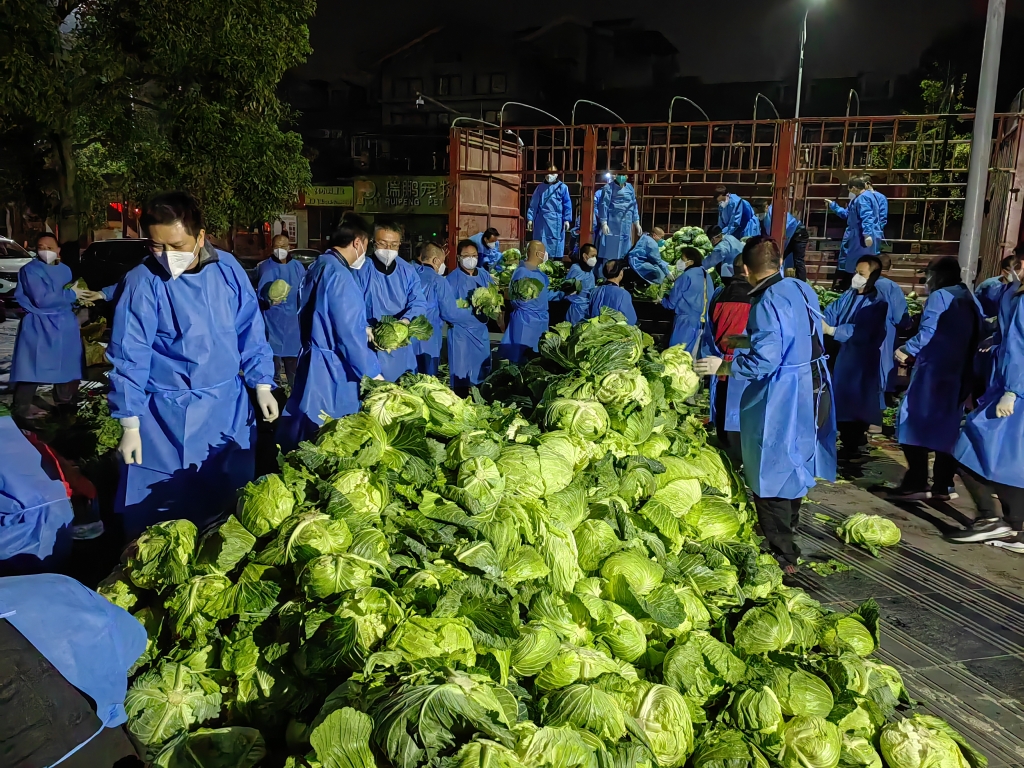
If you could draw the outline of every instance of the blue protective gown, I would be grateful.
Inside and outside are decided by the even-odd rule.
[[[719,205],[719,216],[718,225],[724,234],[732,235],[738,239],[755,236],[761,234],[761,226],[750,203],[735,194],[729,194],[724,206]]]
[[[472,314],[472,322],[465,324],[452,324],[448,332],[448,353],[451,384],[453,388],[479,385],[490,372],[491,363],[490,339],[486,317]],[[471,275],[458,267],[446,279],[454,298],[469,301],[473,290],[493,284],[493,279],[485,270],[477,269],[475,275]]]
[[[881,193],[874,190],[867,190],[864,194],[869,196],[869,198],[875,205],[876,215],[878,219],[880,227],[883,231],[887,223],[889,209],[889,205],[887,197]],[[848,220],[848,209],[840,206],[834,201],[830,201],[829,208],[832,213],[836,215],[844,221]]]
[[[191,519],[200,529],[217,521],[234,500],[236,490],[254,477],[256,421],[245,386],[273,385],[275,368],[257,298],[246,273],[231,254],[205,246],[198,269],[173,280],[151,255],[126,275],[116,310],[107,356],[114,368],[110,375],[110,408],[113,418],[139,417],[143,464],[124,465],[114,511],[123,514],[127,537],[132,539],[150,524],[177,518]]]
[[[610,231],[608,235],[604,235],[599,246],[599,263],[622,258],[631,250],[633,226],[639,219],[639,215],[636,196],[633,186],[627,182],[624,187],[613,181],[606,185],[598,203],[597,213],[600,231],[602,223],[607,223]]]
[[[707,320],[707,312],[710,301],[714,294],[714,288],[712,280],[706,269],[701,266],[691,266],[677,278],[668,296],[662,300],[662,306],[676,313],[669,346],[685,345],[686,349],[696,360],[699,356],[699,344],[704,325]]]
[[[393,264],[394,270],[389,275],[379,271],[376,258],[368,258],[362,269],[354,271],[354,277],[364,290],[367,318],[371,327],[387,316],[410,321],[419,316],[427,314],[427,304],[419,277],[414,267],[401,258],[396,258]],[[377,351],[381,373],[387,381],[395,382],[404,373],[416,370],[417,366],[414,349],[411,344],[391,352]]]
[[[881,426],[885,404],[880,373],[880,358],[886,337],[888,305],[884,296],[877,289],[863,295],[851,288],[825,309],[825,321],[836,328],[834,338],[840,345],[833,373],[836,422],[862,422]]]
[[[752,306],[747,328],[751,341],[751,349],[737,350],[731,369],[732,379],[748,382],[741,401],[740,426],[745,479],[755,494],[763,498],[801,499],[816,483],[815,478],[834,481],[836,464],[836,430],[833,404],[824,399],[832,397],[830,387],[814,394],[814,375],[822,382],[829,382],[829,373],[823,355],[815,358],[810,329],[822,345],[821,316],[816,295],[805,282],[780,277],[770,279],[768,287],[751,292]],[[830,408],[826,419],[823,408]]]
[[[710,254],[702,260],[702,265],[707,269],[715,269],[723,277],[733,277],[735,259],[743,252],[743,243],[731,235],[723,235],[722,239],[714,248]]]
[[[523,261],[513,273],[510,284],[526,278],[537,279],[543,283],[544,289],[538,298],[527,301],[512,300],[512,310],[509,322],[498,350],[499,357],[518,365],[525,359],[528,350],[538,351],[539,339],[549,328],[549,301],[554,297],[560,297],[560,294],[553,294],[548,290],[549,282],[547,275],[538,269],[532,269]]]
[[[259,263],[257,267],[258,280],[257,291],[262,304],[265,308],[263,312],[269,342],[274,355],[278,357],[297,357],[300,350],[300,339],[298,319],[298,291],[306,271],[304,266],[298,260],[290,259],[283,263],[271,258]],[[280,278],[288,283],[291,289],[285,301],[277,305],[270,305],[267,293],[270,285]]]
[[[742,395],[747,386],[747,379],[730,378],[727,383],[728,389],[726,401],[726,411],[724,423],[724,431],[735,432],[740,432],[740,408],[742,400]],[[725,353],[717,346],[714,324],[709,317],[702,334],[700,353],[700,357],[716,357],[725,358]],[[715,424],[717,419],[716,402],[716,387],[724,385],[717,376],[711,376],[709,390],[710,398],[710,424]],[[725,286],[717,288],[710,304],[725,290]]]
[[[1024,487],[1024,371],[1024,305],[1021,299],[1023,294],[1018,286],[1013,292],[1004,294],[1000,309],[1001,333],[1000,345],[995,351],[995,363],[992,379],[976,410],[969,414],[963,430],[955,446],[954,455],[957,461],[988,480],[1019,488]],[[1017,395],[1013,415],[999,419],[994,411],[998,402],[1007,391]]]
[[[784,253],[789,242],[797,230],[802,224],[792,213],[787,212],[787,218],[786,229],[782,246],[782,250]],[[763,235],[771,238],[773,209],[773,205],[769,205],[762,223],[763,231]]]
[[[590,297],[590,304],[588,314],[588,318],[595,318],[600,316],[602,308],[606,307],[618,311],[624,315],[629,325],[636,325],[637,317],[629,292],[617,285],[610,283],[606,283],[595,288]]]
[[[321,255],[307,272],[299,291],[298,310],[301,344],[294,385],[277,429],[277,439],[284,451],[292,450],[302,441],[311,439],[322,425],[321,414],[337,419],[359,411],[359,385],[363,377],[373,378],[381,374],[377,354],[369,348],[366,332],[367,324],[365,298],[347,262],[332,249]],[[373,268],[368,263],[362,269]]]
[[[879,276],[874,287],[887,303],[888,308],[885,339],[881,348],[880,361],[880,379],[882,383],[883,392],[894,392],[896,388],[896,376],[894,356],[895,344],[898,331],[908,331],[912,326],[913,322],[909,312],[905,294],[900,286],[888,278]]]
[[[458,307],[456,303],[457,297],[448,282],[431,267],[420,264],[414,266],[418,273],[428,309],[425,314],[433,327],[433,335],[428,341],[413,339],[411,343],[417,360],[417,369],[420,374],[437,375],[443,337],[442,321],[450,326],[459,325],[469,328],[478,323],[471,309]]]
[[[64,383],[80,380],[82,376],[83,349],[79,326],[72,307],[76,300],[74,290],[63,287],[74,279],[68,266],[61,263],[49,265],[34,259],[19,270],[15,298],[25,312],[17,331],[9,382]]]
[[[495,241],[494,247],[487,248],[483,243],[483,232],[480,232],[468,238],[476,244],[478,252],[478,266],[490,272],[500,272],[502,269],[502,253],[500,249],[500,241]]]
[[[527,212],[527,221],[533,224],[532,239],[543,242],[550,258],[560,260],[565,254],[565,224],[571,224],[573,220],[571,199],[568,188],[560,179],[553,184],[543,182],[534,191]]]
[[[1004,281],[999,275],[985,280],[976,288],[975,293],[983,312],[983,317],[988,318],[996,317],[999,312],[1000,301],[1005,291],[1015,289],[1016,285]]]
[[[876,255],[880,252],[882,240],[884,236],[881,228],[877,200],[871,193],[865,192],[850,201],[848,208],[842,209],[834,202],[830,202],[830,210],[846,220],[847,226],[838,257],[838,269],[851,273],[855,272],[857,260],[864,255]],[[871,247],[866,246],[863,239],[869,236],[874,239]]]
[[[658,243],[650,234],[644,233],[639,239],[636,245],[626,254],[630,268],[641,278],[649,284],[661,284],[667,279],[670,273],[670,268],[661,255]]]
[[[964,412],[964,405],[970,390],[968,385],[973,366],[973,358],[979,339],[981,311],[973,295],[962,283],[930,293],[921,318],[918,333],[904,345],[905,351],[915,359],[907,392],[900,404],[896,434],[899,444],[924,447],[930,450],[951,453],[957,441]]]
[[[578,280],[582,288],[576,293],[566,297],[569,305],[566,316],[566,320],[575,326],[587,318],[590,307],[590,296],[596,284],[594,270],[590,268],[585,268],[578,263],[573,263],[567,272],[566,280]]]

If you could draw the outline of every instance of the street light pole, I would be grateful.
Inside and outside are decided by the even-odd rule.
[[[959,252],[959,262],[963,279],[968,286],[973,286],[978,266],[982,225],[992,144],[992,136],[998,75],[1005,15],[1006,0],[989,0],[977,105],[976,110],[964,213]]]
[[[806,8],[802,24],[800,40],[800,49],[796,101],[795,114],[795,118],[799,120],[801,102],[805,55],[805,46],[807,38],[807,23],[810,9]]]

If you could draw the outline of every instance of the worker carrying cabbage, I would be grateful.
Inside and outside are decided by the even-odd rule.
[[[664,240],[664,231],[659,227],[654,227],[651,232],[642,234],[634,247],[627,254],[628,266],[634,273],[648,284],[661,284],[669,277],[670,269],[669,264],[662,258],[659,243]]]
[[[442,277],[446,268],[444,250],[434,243],[426,243],[420,249],[417,263],[414,267],[418,274],[428,308],[425,317],[431,325],[431,336],[425,340],[411,339],[416,359],[418,372],[425,375],[436,376],[438,372],[442,342],[443,328],[442,323],[469,328],[478,323],[469,309],[457,306],[457,298],[446,280]],[[453,355],[449,345],[449,358]]]
[[[562,299],[563,293],[548,291],[548,277],[539,268],[549,257],[543,242],[534,240],[527,244],[527,257],[516,269],[511,278],[509,289],[509,296],[512,306],[512,314],[498,351],[499,357],[518,365],[526,359],[529,351],[537,352],[541,336],[549,329],[549,301]]]
[[[272,257],[258,263],[257,269],[258,281],[257,290],[267,329],[268,339],[274,355],[275,367],[279,383],[287,382],[290,387],[294,382],[296,363],[300,348],[300,337],[297,311],[298,289],[305,274],[305,269],[299,261],[289,256],[289,240],[287,235],[279,234],[272,240]]]
[[[364,293],[352,274],[368,268],[366,254],[369,242],[368,228],[362,219],[352,214],[348,214],[330,238],[330,247],[307,271],[298,295],[298,309],[301,349],[297,363],[296,379],[277,432],[277,438],[283,451],[292,450],[301,442],[312,438],[322,425],[322,416],[337,419],[359,411],[360,382],[365,377],[381,379],[378,357],[367,345],[367,320]]]
[[[371,328],[388,318],[393,318],[407,325],[427,313],[427,305],[420,279],[414,267],[398,255],[403,235],[397,223],[379,221],[374,224],[374,253],[366,267],[353,273],[364,293],[367,319]],[[393,383],[404,373],[417,370],[415,352],[410,343],[388,350],[375,343],[372,331],[366,335],[376,351],[382,376]]]
[[[779,247],[771,240],[757,241],[744,249],[743,260],[749,274],[751,307],[747,328],[749,339],[733,339],[732,345],[736,352],[731,364],[718,357],[706,357],[694,363],[694,371],[700,375],[724,374],[748,383],[741,400],[740,429],[745,480],[752,490],[760,527],[771,550],[788,574],[796,574],[800,551],[794,539],[801,501],[817,479],[835,479],[835,422],[831,383],[823,349],[822,318],[816,293],[804,282],[782,276]]]
[[[624,258],[632,248],[634,232],[637,236],[641,234],[637,201],[635,191],[627,176],[628,166],[623,164],[614,179],[607,183],[597,205],[597,214],[603,239],[600,246],[599,263]]]
[[[731,235],[724,233],[720,227],[716,225],[708,227],[706,233],[713,246],[712,252],[703,258],[702,265],[708,270],[714,270],[718,272],[724,284],[729,284],[734,278],[734,265],[737,257],[743,252],[743,242]]]
[[[246,386],[253,388],[263,417],[269,422],[278,418],[278,405],[271,390],[274,376],[273,357],[256,295],[248,276],[233,256],[207,243],[200,207],[187,192],[169,192],[150,200],[139,223],[149,240],[150,255],[124,277],[107,354],[111,364],[110,413],[125,429],[118,450],[125,464],[114,508],[124,516],[125,533],[132,539],[153,523],[186,517],[201,529],[219,518],[234,502],[236,489],[253,479],[255,468],[256,423]]]
[[[607,308],[620,312],[625,318],[629,325],[637,325],[637,316],[629,292],[621,286],[626,270],[630,267],[622,260],[612,260],[604,264],[602,268],[602,275],[605,282],[593,290],[590,297],[590,303],[588,317],[593,318],[600,317],[602,309]]]
[[[668,296],[662,300],[662,306],[676,313],[669,346],[684,345],[686,350],[696,359],[699,352],[699,342],[706,321],[709,302],[714,293],[713,281],[704,266],[701,252],[696,248],[687,246],[681,250],[681,260],[686,262],[685,271],[676,279]]]
[[[451,388],[462,396],[468,395],[470,387],[479,385],[491,371],[490,339],[487,320],[494,319],[500,328],[504,328],[504,296],[489,273],[479,265],[477,248],[472,240],[462,240],[457,247],[458,267],[447,277],[447,281],[457,302],[463,302],[469,305],[473,312],[473,323],[468,325],[454,324],[448,330],[448,356]]]
[[[502,260],[502,253],[500,249],[499,233],[496,228],[490,227],[484,231],[473,235],[469,238],[476,246],[478,254],[479,267],[488,272],[496,273],[502,271],[503,267]]]
[[[537,240],[543,243],[549,255],[559,260],[563,258],[565,251],[565,236],[573,219],[571,200],[567,186],[560,180],[557,166],[553,164],[549,168],[545,179],[534,191],[527,212],[527,230]]]
[[[718,225],[722,232],[733,236],[738,239],[757,236],[761,234],[761,225],[750,202],[731,192],[729,188],[723,185],[719,185],[715,189],[714,195],[719,211]]]

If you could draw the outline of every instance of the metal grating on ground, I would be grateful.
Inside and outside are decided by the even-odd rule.
[[[876,598],[882,613],[882,646],[877,656],[900,670],[911,695],[921,703],[921,708],[950,722],[990,759],[990,768],[1024,767],[1024,618],[1024,599],[980,577],[959,569],[913,546],[902,544],[875,558],[861,549],[843,544],[832,531],[844,515],[826,505],[808,502],[804,508],[802,532],[805,552],[851,565],[854,570],[822,578],[805,569],[799,584],[823,603],[847,611],[869,597]],[[829,517],[829,523],[815,518],[814,513]]]

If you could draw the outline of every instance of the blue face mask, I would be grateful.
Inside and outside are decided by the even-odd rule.
[[[663,247],[666,243],[666,240],[664,239],[660,239],[662,240],[658,240],[657,243],[659,247]]]
[[[627,176],[625,175],[618,175],[616,178],[617,183],[621,186],[624,186],[627,182]]]

